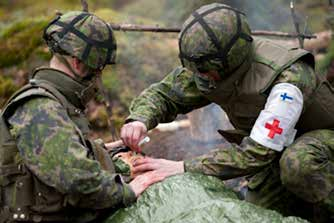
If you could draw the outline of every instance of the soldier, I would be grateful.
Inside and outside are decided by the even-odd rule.
[[[119,175],[114,173],[111,159],[104,149],[104,143],[87,139],[89,127],[83,112],[88,101],[95,97],[102,70],[105,66],[114,62],[116,53],[116,42],[111,28],[101,19],[90,13],[73,11],[57,17],[45,28],[43,37],[53,54],[49,67],[37,69],[34,73],[29,83],[13,95],[3,110],[1,118],[0,177],[0,222],[14,222],[18,221],[35,222],[87,222],[95,220],[115,208],[129,205],[151,184],[158,180],[152,172],[139,176],[127,185]]]
[[[333,163],[334,147],[334,106],[333,87],[314,73],[314,57],[308,52],[301,49],[287,47],[266,39],[253,37],[244,13],[225,5],[215,3],[198,8],[185,22],[179,36],[179,56],[183,66],[177,68],[158,83],[152,85],[133,101],[130,109],[131,113],[121,131],[123,142],[134,150],[138,150],[137,142],[144,137],[149,129],[154,128],[158,123],[172,121],[179,113],[186,113],[214,102],[223,108],[236,130],[223,132],[227,139],[233,140],[229,146],[217,149],[208,154],[189,160],[177,162],[167,160],[147,158],[139,160],[135,163],[135,171],[158,170],[163,177],[186,172],[197,172],[218,177],[224,180],[241,176],[249,176],[247,200],[260,206],[277,210],[286,215],[296,215],[306,217],[309,213],[306,208],[325,207],[333,211],[334,197],[333,191],[334,183],[334,167]]]

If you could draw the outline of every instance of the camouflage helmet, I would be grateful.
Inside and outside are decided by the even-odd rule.
[[[246,61],[250,61],[252,50],[252,40],[251,33],[245,14],[227,5],[216,3],[203,6],[194,12],[186,21],[183,26],[179,36],[179,55],[182,65],[187,68],[196,73],[205,73],[213,70],[218,71],[221,77],[226,77],[237,70]]]
[[[76,57],[89,67],[93,69],[97,69],[102,70],[106,64],[114,64],[116,53],[116,41],[111,28],[106,22],[94,15],[87,12],[77,11],[72,11],[57,17],[45,28],[43,37],[50,49],[54,53],[58,53],[62,55],[70,55]]]

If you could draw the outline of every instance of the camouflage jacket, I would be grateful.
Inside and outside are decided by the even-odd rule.
[[[165,122],[169,122],[175,119],[178,113],[184,114],[196,109],[207,105],[212,102],[198,89],[194,79],[195,75],[183,68],[178,68],[169,74],[159,83],[154,84],[144,91],[132,103],[130,109],[130,115],[126,121],[139,120],[146,124],[148,129],[154,128],[158,123]],[[185,162],[185,170],[191,172],[199,172],[211,175],[216,175],[223,179],[227,179],[250,174],[254,174],[260,171],[267,166],[281,154],[269,149],[257,143],[249,137],[245,137],[240,145],[235,144],[231,144],[229,149],[225,148],[219,148],[210,153]],[[304,100],[306,102],[316,87],[316,77],[313,68],[307,64],[301,61],[297,61],[279,74],[273,84],[282,83],[290,83],[298,87],[303,94]]]
[[[135,195],[131,188],[123,182],[121,176],[104,170],[94,156],[91,149],[82,140],[80,129],[70,117],[66,109],[57,101],[50,98],[41,96],[42,97],[32,97],[23,104],[18,107],[8,120],[10,127],[10,132],[16,141],[20,156],[23,160],[25,165],[33,175],[37,177],[42,183],[58,192],[67,196],[67,201],[71,207],[94,209],[101,209],[112,208],[122,204],[127,205],[131,203],[135,200]],[[52,75],[60,75],[54,70],[45,70],[48,72],[53,72]],[[71,87],[62,81],[62,87],[66,86]]]

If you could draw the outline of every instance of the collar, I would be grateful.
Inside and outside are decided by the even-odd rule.
[[[67,100],[76,107],[82,110],[85,108],[85,104],[83,103],[82,96],[83,93],[87,87],[81,83],[80,83],[65,73],[59,70],[51,68],[39,68],[34,71],[34,72],[31,78],[37,81],[47,82],[49,84],[53,87],[57,89],[60,93],[64,95]]]

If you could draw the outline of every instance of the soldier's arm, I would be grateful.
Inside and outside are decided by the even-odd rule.
[[[207,154],[184,162],[184,170],[187,172],[196,172],[203,173],[207,175],[213,175],[218,177],[224,180],[247,175],[257,172],[272,162],[277,156],[277,152],[266,148],[257,143],[249,137],[245,137],[240,145],[234,144],[221,148],[214,150]]]
[[[210,175],[215,175],[225,179],[256,173],[264,167],[271,163],[281,152],[276,151],[255,141],[250,136],[244,138],[240,145],[233,144],[229,146],[231,148],[220,148],[206,155],[190,160],[185,161],[185,171],[196,172],[201,172]],[[316,80],[314,72],[312,68],[303,62],[297,62],[284,71],[276,81],[275,84],[285,83],[289,83],[297,87],[302,93],[305,102],[309,99],[311,94],[316,87]]]
[[[196,87],[196,85],[193,79],[192,73],[180,67],[176,69],[165,77],[161,82],[152,85],[141,93],[138,97],[133,100],[130,109],[130,115],[126,120],[137,120],[142,122],[146,125],[147,129],[153,129],[158,123],[169,122],[174,120],[178,114],[184,114],[192,110],[209,104],[210,102],[205,98],[202,95]]]
[[[135,194],[128,185],[124,183],[119,175],[113,174],[103,171],[97,161],[89,158],[89,150],[83,145],[78,134],[78,130],[75,125],[68,116],[64,108],[57,102],[47,98],[36,98],[30,100],[18,108],[14,114],[10,117],[9,122],[12,127],[11,134],[15,137],[19,151],[28,169],[39,179],[45,184],[70,197],[69,201],[72,205],[77,206],[98,209],[112,207],[121,204],[128,204],[135,200]]]
[[[316,88],[316,75],[312,67],[307,64],[304,62],[300,61],[293,64],[287,69],[284,71],[282,73],[279,77],[275,82],[275,84],[284,83],[289,83],[299,88],[303,95],[304,102],[306,102],[311,99],[310,97],[313,92]]]

